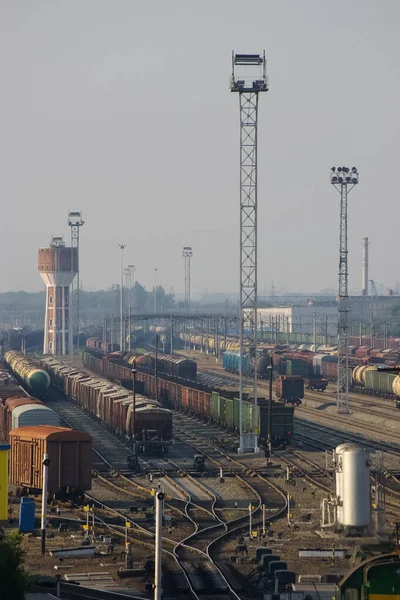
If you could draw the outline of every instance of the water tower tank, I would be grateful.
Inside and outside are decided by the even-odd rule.
[[[361,529],[369,526],[371,517],[370,482],[370,462],[369,453],[364,449],[353,444],[343,444],[336,449],[336,484],[337,488],[336,493],[339,504],[337,514],[338,524],[346,528],[350,528]]]

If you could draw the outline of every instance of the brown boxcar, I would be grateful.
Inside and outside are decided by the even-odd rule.
[[[304,396],[304,378],[297,376],[281,375],[276,378],[276,397],[282,401],[297,405],[301,404],[301,400]]]
[[[10,482],[18,486],[34,491],[42,489],[42,463],[44,454],[48,454],[50,461],[48,469],[48,491],[59,496],[80,496],[91,487],[92,457],[92,440],[89,434],[66,428],[42,425],[22,427],[11,431],[9,436],[11,448],[10,453]]]

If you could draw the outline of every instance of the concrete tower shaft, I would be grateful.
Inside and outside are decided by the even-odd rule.
[[[40,248],[38,254],[38,270],[46,286],[46,305],[44,331],[44,354],[68,354],[73,342],[73,326],[70,316],[70,286],[76,274],[74,267],[77,262],[77,248],[67,248],[62,238],[53,236],[50,247],[46,248]]]

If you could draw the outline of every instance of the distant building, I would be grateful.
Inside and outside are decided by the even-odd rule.
[[[309,306],[296,306],[284,307],[262,308],[258,308],[258,329],[266,331],[278,331],[282,333],[297,334],[313,334],[314,321],[318,335],[327,328],[329,333],[337,331],[337,306],[317,306],[311,305]]]

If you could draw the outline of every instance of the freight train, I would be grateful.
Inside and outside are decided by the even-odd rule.
[[[42,369],[38,368],[35,361],[19,352],[13,351],[7,351],[4,357],[6,363],[19,381],[31,391],[33,395],[42,399],[46,398],[48,389],[50,384],[50,378],[47,372]]]
[[[160,353],[156,355],[155,353],[149,352],[140,355],[122,351],[116,351],[104,354],[99,348],[95,346],[93,340],[89,338],[86,345],[88,351],[99,357],[104,356],[107,360],[127,366],[135,367],[136,369],[150,373],[164,374],[171,377],[192,380],[196,380],[197,376],[197,365],[196,361],[182,357],[172,356]]]
[[[162,376],[156,377],[152,374],[139,371],[136,375],[136,384],[141,386],[141,391],[147,396],[157,399],[167,406],[171,406],[232,431],[238,431],[240,418],[239,401],[236,397],[238,392],[214,390],[208,386],[192,381],[183,382],[180,378],[175,380]],[[271,417],[271,432],[272,442],[275,447],[289,443],[293,434],[294,414],[293,406],[279,402],[272,402]],[[83,364],[91,370],[101,374],[110,379],[130,383],[132,379],[131,369],[123,365],[112,362],[104,358],[99,358],[88,352],[83,352],[82,356]],[[268,401],[259,399],[257,413],[254,413],[254,403],[245,399],[243,406],[242,416],[245,430],[250,428],[250,423],[257,423],[260,445],[265,446],[267,437],[268,425]]]
[[[273,346],[279,343],[289,345],[306,346],[308,349],[319,350],[321,346],[337,346],[337,336],[326,336],[298,333],[299,334],[290,333],[289,335],[283,332],[278,335],[278,342],[276,339],[276,332],[268,338],[268,334],[259,330],[259,345],[268,344]],[[400,351],[400,338],[392,337],[382,338],[367,336],[349,336],[349,346],[358,347],[365,345],[367,347],[381,350],[386,349],[394,349]],[[192,348],[205,351],[214,351],[217,341],[217,335],[193,333],[181,333],[180,338],[190,344]],[[220,352],[239,348],[239,339],[238,335],[232,335],[232,332],[226,335],[219,330],[218,343]],[[313,347],[316,342],[317,348]]]
[[[275,375],[290,375],[304,378],[307,389],[325,390],[329,381],[335,382],[337,378],[337,355],[333,353],[321,354],[306,350],[293,350],[279,346],[268,350],[264,349],[265,354],[258,355],[257,366],[258,376],[264,379],[268,377],[268,369],[271,355],[273,360]],[[364,354],[365,350],[359,347],[358,354],[349,355],[349,365],[348,378],[350,391],[372,395],[389,399],[395,400],[396,406],[400,407],[400,366],[396,367],[398,361],[391,350],[373,355]],[[240,351],[231,351],[224,352],[223,359],[223,368],[230,372],[238,372]],[[244,373],[249,373],[252,367],[249,357],[246,353],[242,358],[242,368]]]
[[[85,411],[119,436],[123,441],[135,446],[136,454],[145,454],[162,455],[167,453],[172,440],[172,413],[157,402],[150,400],[139,393],[135,393],[135,406],[133,394],[123,386],[115,384],[101,377],[96,377],[91,373],[83,369],[72,367],[67,363],[60,362],[50,357],[46,357],[41,360],[41,364],[50,376],[53,385],[63,392],[66,396],[78,403]]]

